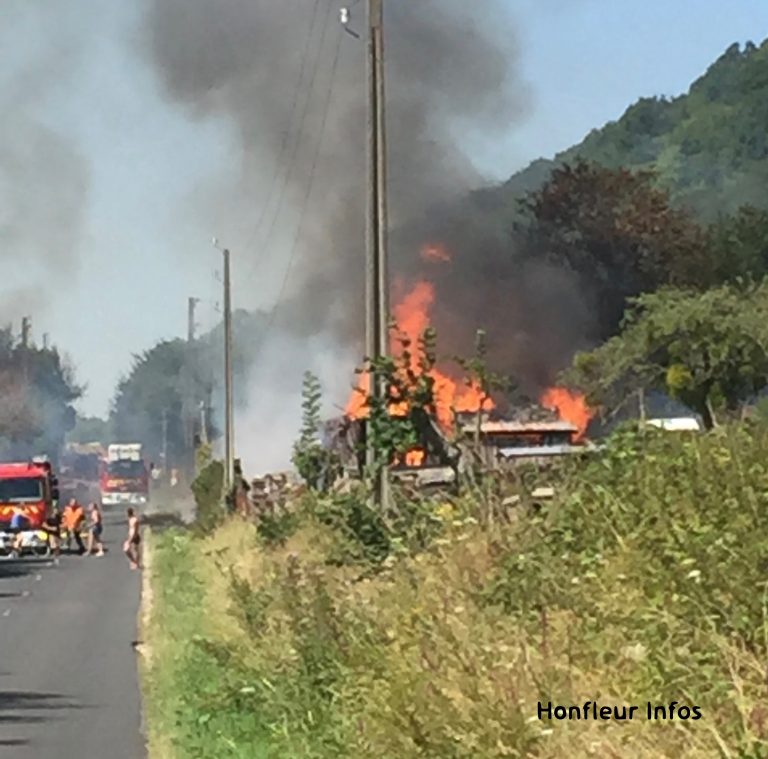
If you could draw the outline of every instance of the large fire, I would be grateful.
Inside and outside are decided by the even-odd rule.
[[[421,279],[410,287],[404,287],[402,283],[396,283],[395,293],[399,295],[393,308],[393,316],[397,329],[390,334],[390,352],[397,358],[402,357],[404,349],[403,338],[407,340],[411,355],[410,370],[418,375],[422,357],[419,352],[419,341],[430,324],[430,314],[435,298],[435,289],[432,283]],[[455,413],[477,413],[482,402],[485,412],[494,409],[493,401],[487,397],[484,401],[482,391],[475,385],[456,381],[437,367],[429,371],[434,383],[433,387],[438,421],[444,429],[449,430],[453,427]],[[577,439],[583,439],[593,414],[582,395],[558,386],[546,391],[540,399],[541,405],[556,410],[562,419],[569,422],[578,428]],[[365,402],[369,392],[370,375],[364,372],[359,375],[357,386],[351,395],[345,409],[346,416],[355,419],[365,418],[369,412]],[[421,258],[427,262],[440,263],[451,261],[450,255],[443,244],[428,244],[421,249]],[[406,464],[416,465],[423,460],[423,451],[411,451],[406,458]],[[389,408],[393,415],[405,414],[407,410],[404,405],[395,403]]]
[[[590,421],[595,413],[589,408],[583,395],[558,387],[547,389],[540,399],[541,405],[547,408],[555,409],[562,420],[569,422],[578,428],[577,440],[583,439]]]
[[[411,354],[410,369],[417,374],[420,370],[419,340],[430,323],[430,311],[435,299],[434,285],[426,281],[419,281],[405,291],[393,308],[393,317],[398,329],[390,337],[390,350],[395,357],[401,357],[404,349],[402,338],[407,338]],[[434,394],[438,421],[444,429],[452,429],[455,412],[476,412],[483,401],[483,393],[476,385],[457,382],[437,367],[429,372],[434,382]],[[348,417],[356,419],[365,418],[369,412],[365,404],[369,388],[369,375],[361,372],[357,385],[348,402],[345,411]],[[397,404],[390,410],[395,414],[407,411]],[[490,399],[485,399],[483,409],[490,410],[494,404]]]

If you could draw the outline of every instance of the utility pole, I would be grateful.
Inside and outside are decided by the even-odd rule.
[[[162,447],[163,469],[166,474],[169,470],[167,450],[168,446],[168,425],[167,410],[163,408],[162,417]]]
[[[207,422],[207,410],[205,401],[201,401],[199,404],[200,420],[200,442],[201,446],[208,445]]]
[[[389,323],[387,233],[388,222],[387,199],[385,92],[384,44],[383,25],[383,0],[368,0],[368,174],[369,190],[367,222],[366,269],[366,353],[369,360],[376,360],[387,355],[389,347]],[[374,503],[381,508],[389,504],[389,477],[388,464],[384,465],[374,481]],[[370,395],[380,400],[386,397],[388,388],[380,382],[374,382],[371,375]],[[371,439],[367,436],[366,461],[369,468],[375,463],[375,452]]]
[[[27,316],[22,317],[21,330],[21,342],[22,352],[21,356],[22,364],[22,374],[25,385],[29,380],[29,372],[28,349],[30,345],[31,322],[31,318]]]
[[[195,331],[196,327],[195,320],[195,314],[196,306],[199,302],[199,299],[194,297],[188,297],[188,335],[187,339],[190,344],[195,341]]]
[[[27,348],[29,347],[29,341],[31,330],[31,318],[27,316],[22,318],[21,331],[21,341],[22,347]]]
[[[196,354],[194,346],[196,326],[195,321],[195,310],[199,299],[194,297],[188,297],[188,328],[187,339],[188,345],[184,370],[182,414],[184,427],[185,442],[188,453],[186,464],[189,473],[193,478],[196,469],[195,440],[196,413],[195,380],[197,367]]]
[[[230,251],[226,248],[223,252],[224,266],[223,280],[224,296],[225,374],[225,412],[226,416],[225,429],[225,466],[224,481],[225,491],[228,495],[234,482],[234,431],[233,408],[232,377],[232,322],[230,276]]]

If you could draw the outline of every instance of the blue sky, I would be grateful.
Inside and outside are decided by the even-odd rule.
[[[45,302],[28,303],[37,336],[46,330],[71,357],[89,390],[80,407],[87,413],[105,414],[119,376],[130,368],[131,355],[151,346],[159,338],[186,334],[186,296],[199,295],[201,328],[213,324],[220,285],[215,276],[219,256],[210,244],[210,236],[185,219],[192,197],[200,204],[209,196],[199,188],[215,187],[237,173],[240,149],[230,124],[212,119],[198,119],[163,100],[155,76],[140,56],[139,5],[118,0],[73,0],[68,21],[88,44],[75,46],[60,74],[47,83],[45,95],[29,107],[37,119],[71,139],[88,170],[89,188],[75,259],[54,267]],[[590,129],[618,117],[638,96],[680,94],[732,41],[759,41],[768,36],[768,4],[762,0],[647,0],[642,4],[609,0],[507,0],[518,30],[517,52],[521,77],[527,84],[529,103],[524,120],[509,127],[505,139],[490,146],[475,134],[469,147],[472,158],[489,176],[501,179],[540,156],[549,156],[583,138]],[[49,3],[39,0],[4,0],[0,16],[10,21],[0,33],[5,75],[0,70],[0,105],[36,54]],[[1,287],[28,288],[36,284],[11,277]],[[16,309],[4,319],[21,317]]]

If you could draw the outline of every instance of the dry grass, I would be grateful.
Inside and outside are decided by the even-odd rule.
[[[284,547],[269,551],[258,549],[254,528],[236,521],[228,523],[200,545],[196,563],[206,588],[204,605],[207,635],[239,648],[245,666],[275,682],[296,664],[294,632],[280,601],[288,557],[299,562],[302,586],[308,595],[312,579],[320,579],[332,598],[337,618],[346,623],[344,675],[333,708],[344,718],[349,757],[506,757],[534,755],[542,757],[702,758],[740,755],[728,749],[708,713],[701,722],[651,722],[539,721],[536,717],[538,699],[572,705],[595,699],[604,704],[645,704],[645,694],[622,691],[615,684],[632,680],[631,644],[616,630],[616,649],[601,668],[584,670],[570,655],[582,645],[571,637],[572,621],[565,612],[548,619],[546,637],[522,631],[512,616],[477,603],[478,596],[494,567],[495,537],[472,525],[455,530],[437,550],[400,561],[374,579],[354,581],[348,568],[330,569],[325,565],[322,535],[316,528],[301,529]],[[274,592],[275,600],[258,641],[233,619],[228,576],[221,568],[230,566],[257,591]],[[758,661],[728,645],[723,653],[732,659],[735,680],[760,672]],[[750,698],[744,695],[743,714],[751,713]]]
[[[433,507],[443,525],[425,550],[400,552],[366,575],[359,564],[331,566],[329,556],[337,556],[339,535],[309,516],[283,546],[266,548],[252,525],[230,520],[203,541],[172,532],[159,537],[152,633],[155,642],[153,756],[205,756],[436,759],[539,757],[703,758],[764,759],[768,756],[767,608],[759,581],[764,542],[760,519],[768,475],[760,463],[768,449],[768,437],[752,438],[740,432],[688,448],[652,450],[605,460],[559,515],[553,511],[539,527],[523,519],[514,525],[482,527],[472,517],[472,502]],[[538,701],[577,706],[587,701],[642,707],[633,721],[542,721],[537,718]],[[700,706],[704,717],[697,721],[647,721],[644,704],[672,701]],[[710,556],[733,562],[724,575]],[[738,506],[753,499],[754,508],[746,512]]]

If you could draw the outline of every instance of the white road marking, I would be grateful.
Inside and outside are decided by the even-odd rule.
[[[27,597],[30,595],[30,591],[28,590],[24,590],[22,593],[22,597]]]
[[[38,581],[40,581],[42,579],[42,575],[40,574],[36,574],[35,576],[35,580]]]
[[[3,612],[3,617],[7,617],[10,616],[11,611],[10,607]]]

